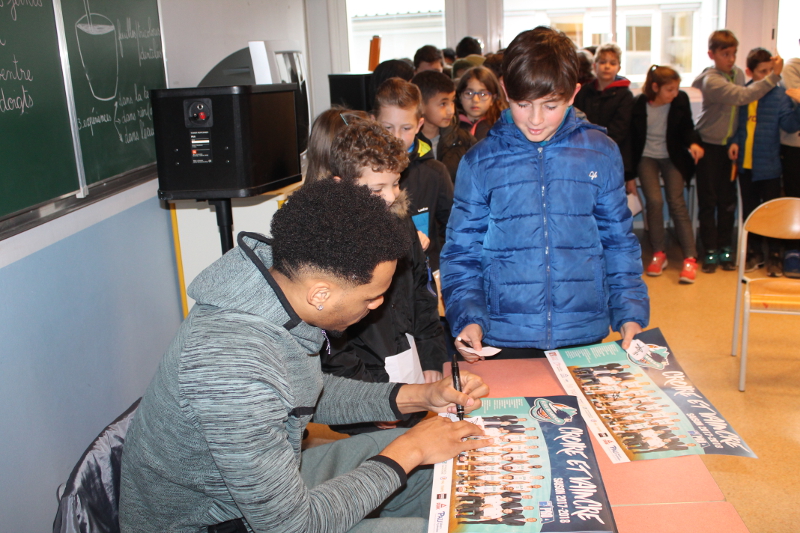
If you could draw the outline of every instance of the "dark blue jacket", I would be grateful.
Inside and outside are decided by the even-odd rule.
[[[779,178],[782,172],[780,156],[780,128],[789,133],[800,131],[800,106],[796,105],[791,98],[786,95],[784,87],[776,86],[766,94],[758,100],[756,115],[756,126],[753,145],[752,174],[752,180],[756,181]],[[742,169],[747,135],[748,105],[741,105],[739,109],[738,130],[729,142],[739,144],[739,153],[737,162],[740,172]],[[747,85],[753,84],[752,80]]]
[[[605,129],[578,118],[572,108],[551,140],[539,143],[530,142],[514,124],[507,109],[486,137],[465,155],[459,167],[453,207],[447,230],[447,241],[441,253],[441,275],[447,318],[455,335],[472,322],[482,327],[486,344],[501,347],[531,347],[547,349],[594,341],[606,337],[610,324],[616,331],[628,320],[646,326],[649,319],[649,299],[642,278],[641,248],[632,230],[632,219],[624,188],[622,160],[617,146],[605,133]]]

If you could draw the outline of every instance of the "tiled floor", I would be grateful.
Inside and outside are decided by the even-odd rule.
[[[736,272],[719,271],[712,275],[699,273],[695,285],[678,285],[681,257],[678,248],[669,252],[670,265],[661,277],[646,277],[651,299],[651,326],[660,327],[686,372],[700,389],[722,413],[760,458],[754,459],[720,456],[705,456],[703,460],[722,490],[727,500],[733,504],[752,533],[787,533],[800,531],[800,367],[800,317],[776,315],[751,315],[747,381],[747,389],[744,393],[738,391],[739,358],[730,356],[736,289]]]

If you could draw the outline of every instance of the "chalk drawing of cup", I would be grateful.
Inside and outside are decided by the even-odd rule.
[[[114,24],[105,16],[95,13],[91,13],[81,17],[75,25],[79,51],[85,74],[92,94],[97,100],[106,101],[114,99],[117,93],[118,77],[118,59],[116,30]]]

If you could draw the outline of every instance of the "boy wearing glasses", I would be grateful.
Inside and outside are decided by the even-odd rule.
[[[497,357],[543,357],[542,351],[598,342],[608,334],[609,325],[622,334],[624,349],[649,321],[649,299],[642,278],[641,248],[632,230],[632,217],[626,202],[622,160],[616,144],[605,135],[603,129],[577,117],[572,105],[578,88],[579,63],[573,43],[563,33],[543,26],[519,34],[506,50],[503,63],[503,89],[510,105],[486,137],[462,158],[445,247],[441,256],[441,276],[447,316],[460,353],[470,362],[479,357],[463,349],[469,346],[479,351],[484,343],[504,349]]]

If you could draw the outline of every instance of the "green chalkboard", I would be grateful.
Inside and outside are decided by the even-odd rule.
[[[91,184],[156,161],[152,115],[148,90],[166,87],[161,35],[157,0],[61,0],[62,11],[83,161],[87,184]]]
[[[79,184],[70,125],[67,100],[61,65],[53,5],[51,0],[0,1],[0,217],[78,190]]]

